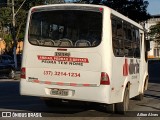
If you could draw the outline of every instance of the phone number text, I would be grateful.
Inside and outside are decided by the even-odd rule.
[[[76,77],[80,77],[80,73],[66,72],[54,71],[55,72],[51,71],[44,71],[43,74],[47,76],[63,76]]]

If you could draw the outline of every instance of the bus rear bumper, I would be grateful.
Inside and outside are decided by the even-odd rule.
[[[32,96],[48,98],[54,98],[70,100],[76,100],[80,101],[93,102],[102,103],[111,104],[110,99],[109,90],[110,92],[110,86],[108,85],[102,85],[95,87],[86,87],[88,86],[82,87],[67,86],[53,85],[47,85],[36,83],[32,83],[24,81],[26,80],[21,80],[20,89],[20,94],[23,95]],[[66,96],[66,94],[60,95],[53,95],[55,91],[56,90],[63,90],[68,92]]]

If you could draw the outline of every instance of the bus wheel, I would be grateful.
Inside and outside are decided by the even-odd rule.
[[[144,96],[144,93],[141,93],[133,99],[137,100],[142,101]]]
[[[141,92],[138,96],[134,97],[135,100],[139,100],[139,101],[143,100],[144,96],[144,91],[147,90],[148,84],[148,79],[146,79],[143,89],[142,94]]]
[[[145,85],[142,92],[143,93],[141,93],[133,98],[135,99],[136,100],[142,101],[144,96]]]
[[[124,95],[123,102],[120,103],[116,103],[115,106],[115,110],[117,113],[124,114],[127,112],[129,105],[129,88],[126,88],[125,91]]]

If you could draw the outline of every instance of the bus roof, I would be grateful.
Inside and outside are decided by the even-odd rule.
[[[112,9],[111,8],[111,13],[116,16],[128,22],[141,29],[143,29],[143,27],[139,24],[131,19],[116,11]]]

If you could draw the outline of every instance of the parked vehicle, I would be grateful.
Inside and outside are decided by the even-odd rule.
[[[12,57],[8,55],[0,55],[0,75],[2,76],[6,76],[10,78],[14,78],[15,76],[15,65],[14,61]]]
[[[21,68],[22,56],[22,54],[17,54],[17,70],[20,70]]]

